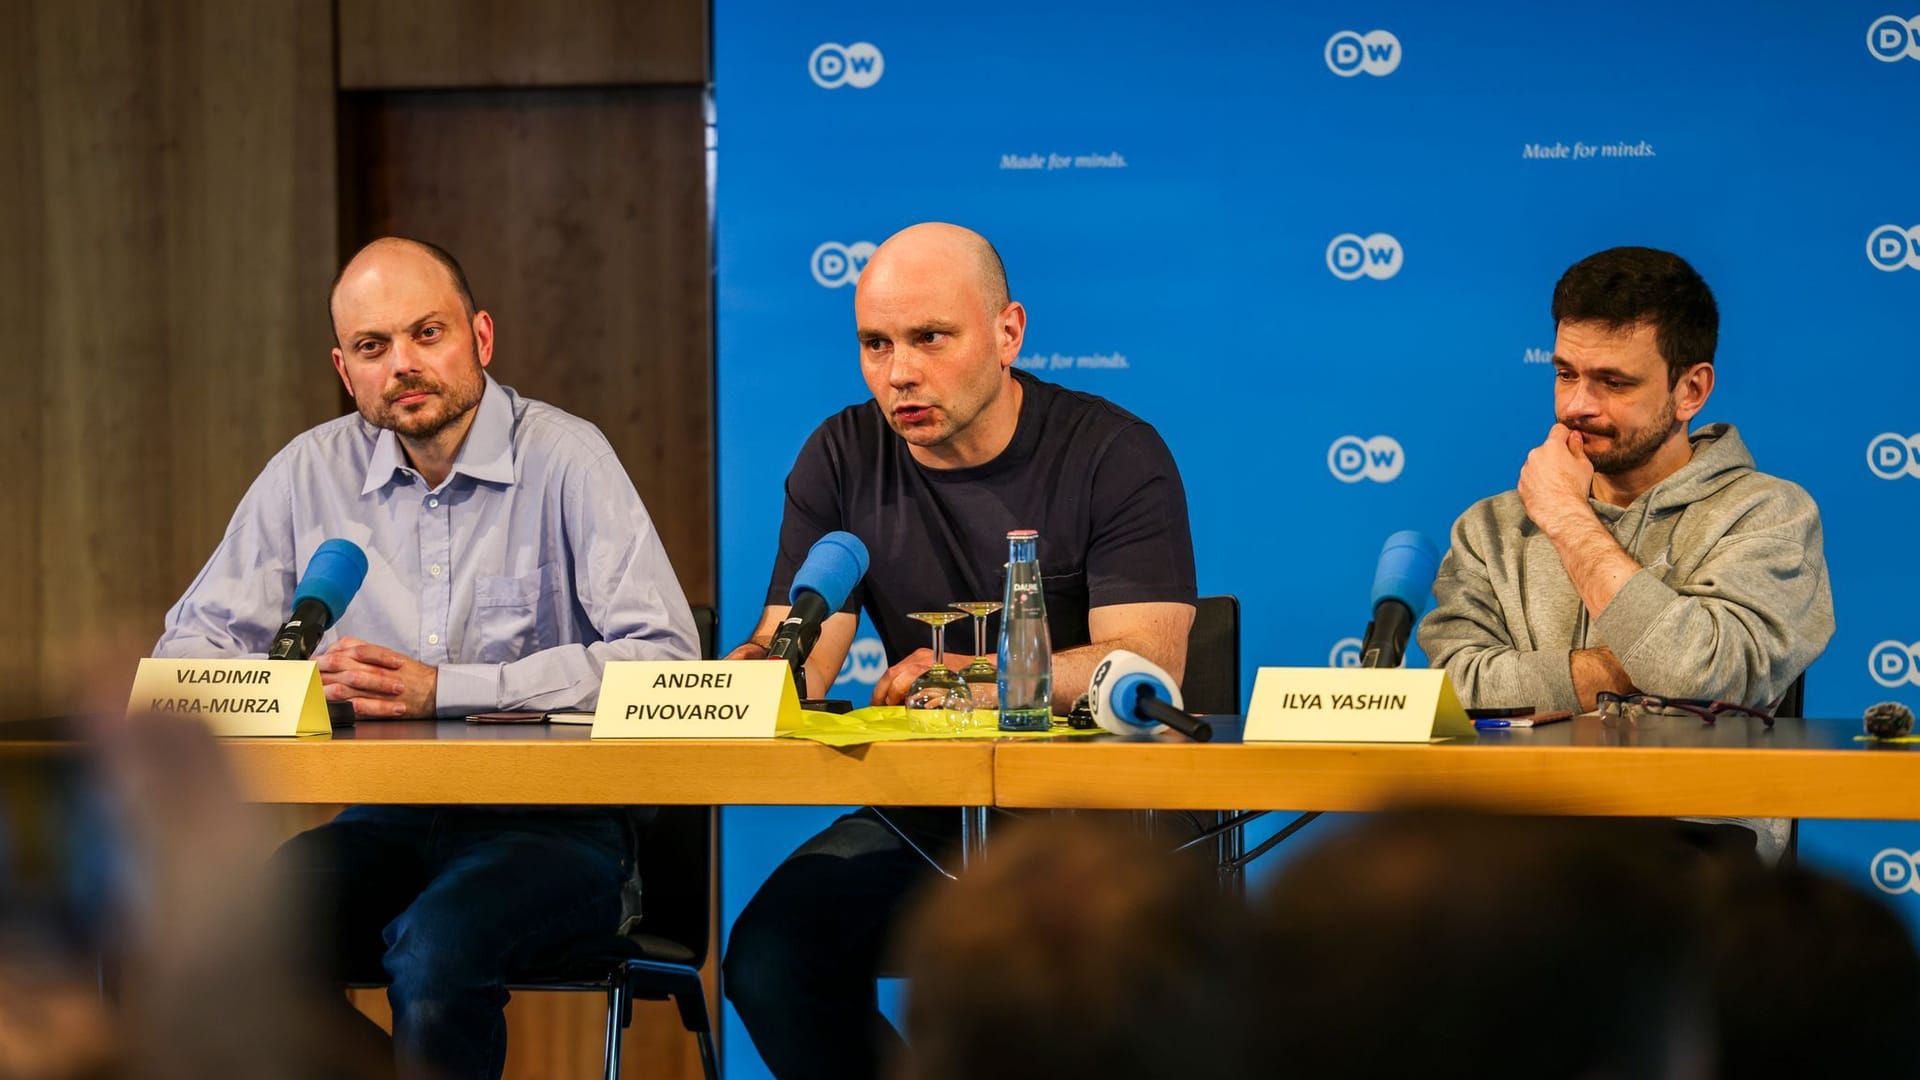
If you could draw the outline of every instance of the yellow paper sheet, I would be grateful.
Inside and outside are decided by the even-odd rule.
[[[1080,730],[1067,727],[1063,718],[1056,717],[1054,727],[1049,732],[1005,732],[997,729],[997,712],[985,709],[974,716],[986,724],[950,734],[930,734],[913,731],[909,725],[908,710],[901,706],[870,706],[842,714],[803,710],[800,728],[781,732],[779,737],[804,739],[836,747],[851,747],[876,742],[932,739],[1041,738],[1102,733],[1097,730]]]

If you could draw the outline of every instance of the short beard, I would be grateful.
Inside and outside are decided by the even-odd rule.
[[[1671,392],[1664,405],[1661,417],[1652,425],[1634,432],[1627,432],[1624,441],[1618,432],[1593,432],[1581,426],[1569,424],[1570,429],[1588,434],[1599,434],[1614,439],[1614,447],[1604,452],[1586,451],[1587,456],[1597,474],[1615,476],[1631,472],[1647,464],[1665,443],[1672,431],[1677,418],[1674,398]]]
[[[408,377],[400,380],[371,408],[356,405],[363,418],[376,427],[394,431],[398,435],[417,441],[430,440],[476,407],[484,393],[484,380],[476,380],[471,386],[446,384],[426,377]],[[394,408],[392,400],[413,391],[424,391],[436,394],[441,408],[437,410],[405,415]]]

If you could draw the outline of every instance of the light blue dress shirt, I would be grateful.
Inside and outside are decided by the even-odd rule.
[[[297,577],[322,541],[339,536],[361,545],[370,560],[366,581],[319,649],[346,635],[391,648],[438,668],[437,712],[444,717],[491,710],[592,708],[609,660],[696,658],[699,654],[691,613],[651,519],[609,443],[595,426],[545,403],[524,399],[487,376],[478,411],[445,481],[435,490],[410,466],[394,432],[376,428],[354,413],[302,433],[270,461],[239,505],[217,550],[167,617],[155,656],[202,658],[262,656],[290,612]]]

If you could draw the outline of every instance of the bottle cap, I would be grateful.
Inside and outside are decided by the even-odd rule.
[[[1010,530],[1007,534],[1007,540],[1028,539],[1037,539],[1039,533],[1035,530],[1029,529]]]

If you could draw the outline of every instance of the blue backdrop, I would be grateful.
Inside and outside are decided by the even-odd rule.
[[[875,2],[787,5],[715,0],[722,637],[741,639],[757,619],[771,566],[786,467],[818,421],[867,394],[859,376],[850,285],[874,244],[916,220],[958,221],[994,240],[1031,318],[1021,366],[1115,401],[1154,423],[1175,452],[1188,487],[1201,591],[1237,593],[1244,605],[1244,667],[1350,660],[1381,541],[1406,527],[1443,541],[1453,518],[1475,499],[1509,487],[1552,421],[1550,288],[1567,265],[1600,248],[1635,242],[1680,251],[1715,288],[1723,313],[1718,386],[1700,422],[1735,421],[1763,469],[1803,484],[1821,504],[1840,628],[1807,680],[1812,715],[1855,715],[1878,699],[1920,704],[1920,581],[1908,541],[1920,523],[1920,368],[1912,329],[1920,288],[1920,24],[1871,3],[1627,3],[1560,12],[1537,4],[1227,3],[972,4],[948,17]],[[1807,855],[1883,892],[1918,922],[1920,904],[1886,852],[1920,849],[1920,825],[1807,823]],[[828,814],[735,809],[726,816],[723,905],[729,923],[773,863]],[[861,700],[887,661],[865,633],[837,690]],[[765,1075],[729,1011],[728,1076]]]

